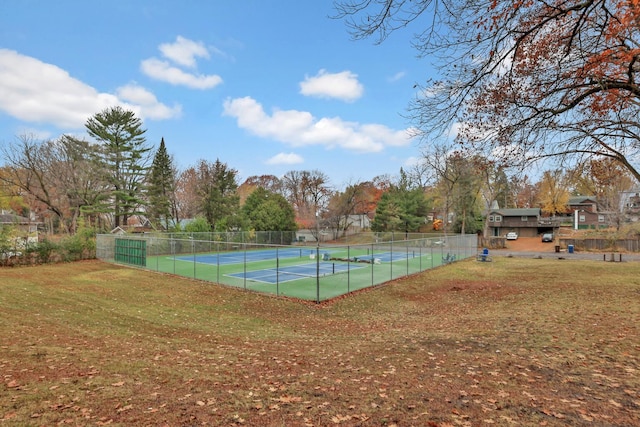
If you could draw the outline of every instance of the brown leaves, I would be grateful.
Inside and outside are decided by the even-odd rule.
[[[285,404],[301,402],[302,400],[302,398],[298,396],[282,396],[278,398],[278,402]]]

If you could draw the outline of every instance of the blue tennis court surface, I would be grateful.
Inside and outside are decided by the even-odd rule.
[[[200,263],[222,265],[261,261],[277,259],[309,257],[310,255],[315,253],[315,249],[284,248],[282,249],[258,250],[251,250],[243,251],[208,254],[181,256],[175,258],[176,260]]]
[[[178,256],[174,259],[180,261],[193,262],[205,264],[221,265],[240,264],[247,262],[255,262],[279,259],[312,258],[316,255],[316,248],[283,248],[281,249],[257,250],[242,250],[209,254],[201,254]],[[377,263],[384,262],[391,262],[409,259],[421,256],[430,256],[425,253],[410,251],[376,252],[372,254],[364,254],[346,257],[344,258],[338,255],[346,255],[344,251],[320,250],[320,256],[323,261],[330,261],[335,254],[338,260],[345,261],[349,260],[353,262],[364,261]]]
[[[235,277],[260,282],[272,284],[281,283],[307,278],[314,277],[318,274],[322,276],[335,274],[366,267],[363,265],[344,263],[339,264],[327,262],[320,262],[319,264],[314,262],[305,264],[291,266],[281,267],[277,269],[265,269],[229,274],[226,276]]]

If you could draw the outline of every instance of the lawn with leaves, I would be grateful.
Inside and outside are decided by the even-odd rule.
[[[615,263],[545,259],[497,258],[489,264],[466,260],[320,305],[261,295],[207,283],[117,266],[96,261],[35,267],[0,269],[0,426],[74,425],[233,426],[541,426],[640,426],[640,262]]]

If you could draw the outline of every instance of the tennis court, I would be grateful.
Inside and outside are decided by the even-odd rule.
[[[221,284],[244,289],[319,302],[365,288],[373,286],[455,261],[477,255],[477,239],[476,235],[450,236],[445,245],[436,244],[436,237],[382,241],[382,235],[374,235],[375,242],[350,245],[285,245],[266,243],[251,243],[247,241],[250,236],[228,236],[226,241],[203,240],[194,235],[184,239],[167,238],[160,234],[147,236],[124,236],[98,235],[97,255],[100,259]],[[231,241],[230,237],[234,237],[237,241]]]
[[[314,278],[318,276],[323,276],[356,270],[365,266],[348,263],[342,263],[320,262],[318,263],[310,263],[280,267],[273,269],[269,268],[244,272],[228,274],[226,276],[239,278],[257,282],[269,283],[270,284],[282,283],[309,278]]]

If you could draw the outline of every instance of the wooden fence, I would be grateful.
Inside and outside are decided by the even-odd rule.
[[[560,238],[560,245],[565,248],[569,245],[574,245],[575,250],[596,251],[611,251],[640,252],[640,239],[600,239],[594,238],[582,239]]]

